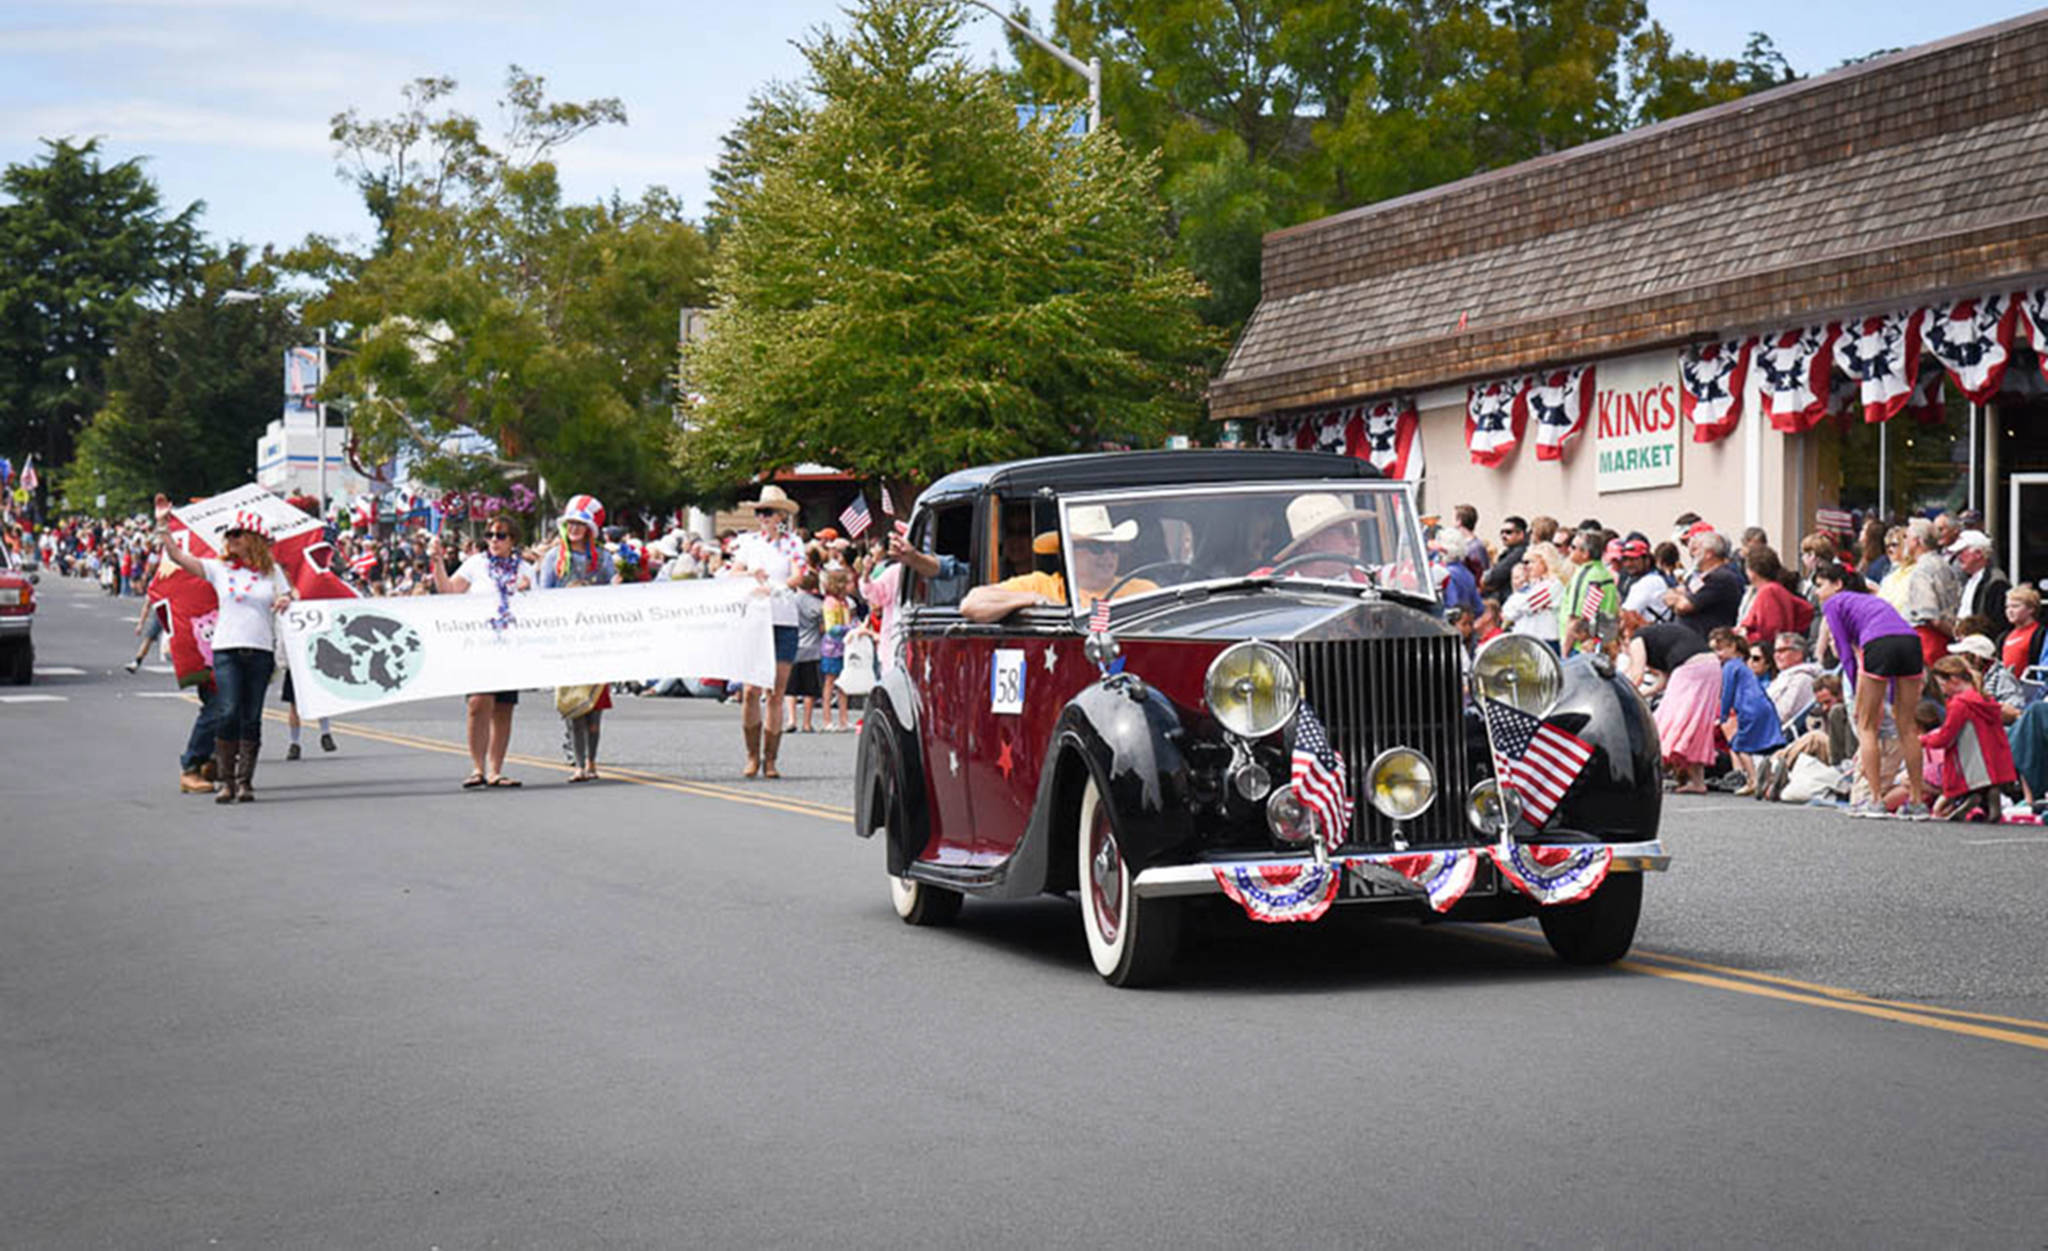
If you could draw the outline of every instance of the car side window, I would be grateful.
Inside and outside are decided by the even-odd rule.
[[[971,561],[972,548],[973,502],[937,506],[927,513],[909,538],[913,546],[938,558],[940,567],[935,577],[915,577],[912,592],[912,602],[931,607],[956,606],[973,581]]]

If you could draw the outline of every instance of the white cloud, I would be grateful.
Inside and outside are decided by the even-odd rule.
[[[133,98],[11,110],[0,115],[0,141],[30,142],[43,138],[105,136],[113,145],[182,144],[325,155],[331,150],[325,122],[281,116],[274,112],[241,112]]]

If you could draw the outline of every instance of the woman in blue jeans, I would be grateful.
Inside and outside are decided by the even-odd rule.
[[[238,511],[223,539],[225,559],[200,559],[183,550],[166,528],[159,532],[165,557],[190,574],[207,579],[217,594],[219,609],[213,634],[213,658],[216,770],[222,785],[216,803],[253,801],[253,776],[260,743],[265,691],[275,666],[275,616],[292,602],[291,588],[271,555],[268,526],[257,512]]]

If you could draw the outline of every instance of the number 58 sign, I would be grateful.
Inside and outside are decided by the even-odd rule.
[[[997,649],[992,654],[991,681],[991,709],[996,714],[1022,714],[1025,680],[1025,652],[1020,649]]]

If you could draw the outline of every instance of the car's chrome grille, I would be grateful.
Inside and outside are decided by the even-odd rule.
[[[1419,749],[1436,768],[1440,794],[1427,812],[1402,827],[1406,842],[1417,847],[1457,845],[1471,841],[1471,831],[1463,816],[1463,791],[1468,782],[1458,638],[1449,635],[1298,643],[1296,649],[1304,695],[1326,727],[1334,749],[1343,757],[1356,804],[1349,844],[1381,851],[1393,846],[1394,824],[1372,807],[1366,796],[1367,769],[1380,752],[1397,745]]]

